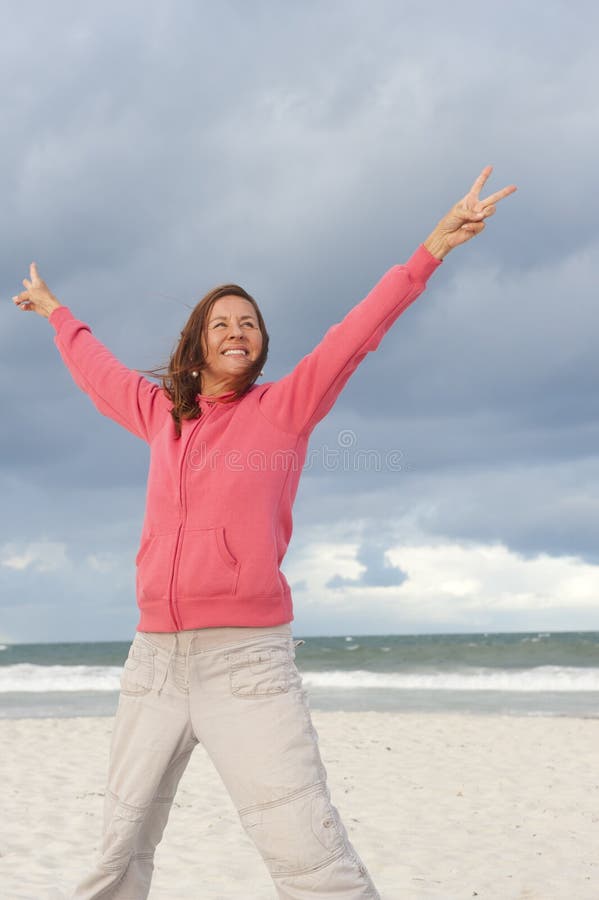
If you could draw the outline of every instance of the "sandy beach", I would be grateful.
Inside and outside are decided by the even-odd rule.
[[[429,898],[499,900],[596,900],[599,895],[599,719],[416,714],[313,712],[334,801],[384,900]],[[43,900],[64,897],[88,867],[98,847],[101,827],[102,798],[112,720],[108,718],[0,720],[0,773],[4,784],[0,841],[0,897],[4,900]],[[263,864],[242,829],[233,806],[202,749],[198,748],[182,781],[159,854],[150,900],[274,900],[275,893]]]

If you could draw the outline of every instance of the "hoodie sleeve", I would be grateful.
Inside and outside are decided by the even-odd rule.
[[[100,413],[112,419],[138,437],[149,442],[161,426],[172,405],[162,388],[125,366],[93,335],[89,326],[75,318],[68,307],[62,305],[51,313],[49,320],[56,332],[54,341],[75,382],[90,398]]]
[[[261,398],[261,409],[266,418],[282,430],[294,433],[309,433],[329,411],[352,374],[367,354],[378,347],[382,338],[403,311],[422,293],[431,274],[437,269],[441,262],[421,245],[405,265],[398,265],[390,269],[363,300],[352,309],[341,322],[331,327],[317,347],[300,361],[290,374],[269,386]]]

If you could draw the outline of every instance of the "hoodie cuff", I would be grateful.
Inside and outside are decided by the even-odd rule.
[[[442,261],[434,256],[421,244],[405,265],[409,272],[414,282],[418,283],[425,284],[430,276],[435,272],[437,268],[441,265]]]
[[[54,309],[48,318],[48,320],[55,330],[58,332],[62,324],[69,319],[74,319],[73,314],[67,306],[62,305]]]

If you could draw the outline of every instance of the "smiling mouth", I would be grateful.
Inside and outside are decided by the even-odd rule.
[[[237,349],[229,349],[224,351],[222,355],[229,356],[246,357],[249,352],[243,349],[239,348]]]

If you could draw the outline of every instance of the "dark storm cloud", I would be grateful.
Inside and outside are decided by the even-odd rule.
[[[340,430],[354,429],[357,449],[402,453],[400,469],[374,465],[328,471],[316,460],[298,497],[298,542],[315,521],[371,517],[408,537],[425,532],[461,539],[502,540],[520,552],[570,552],[595,559],[592,537],[599,523],[597,480],[596,260],[599,244],[594,157],[599,127],[596,115],[595,5],[548,3],[541,17],[511,2],[493,10],[466,1],[430,12],[412,3],[276,4],[141,3],[92,5],[24,3],[10,12],[0,38],[0,95],[5,137],[0,148],[2,199],[0,400],[5,421],[0,441],[4,544],[52,539],[65,545],[71,574],[4,572],[3,593],[52,594],[57,613],[38,615],[51,635],[72,615],[77,594],[97,609],[109,609],[104,634],[131,626],[132,572],[109,600],[109,575],[89,579],[84,560],[90,552],[109,552],[125,569],[132,561],[141,525],[148,453],[144,444],[98,415],[64,370],[46,322],[15,310],[10,301],[33,258],[57,294],[128,366],[145,370],[165,361],[192,306],[215,283],[235,280],[248,288],[263,306],[272,340],[266,379],[283,375],[394,264],[404,260],[487,161],[497,166],[490,190],[514,180],[521,190],[506,202],[481,238],[449,257],[421,297],[351,380],[330,417],[319,427],[311,446],[335,448]],[[26,615],[13,630],[24,634]]]
[[[385,558],[385,551],[388,544],[379,538],[375,539],[371,537],[364,540],[360,546],[356,555],[356,561],[365,568],[358,579],[348,578],[340,574],[335,574],[325,585],[330,588],[341,588],[353,586],[382,587],[397,586],[403,583],[407,577],[400,568],[389,563]]]

